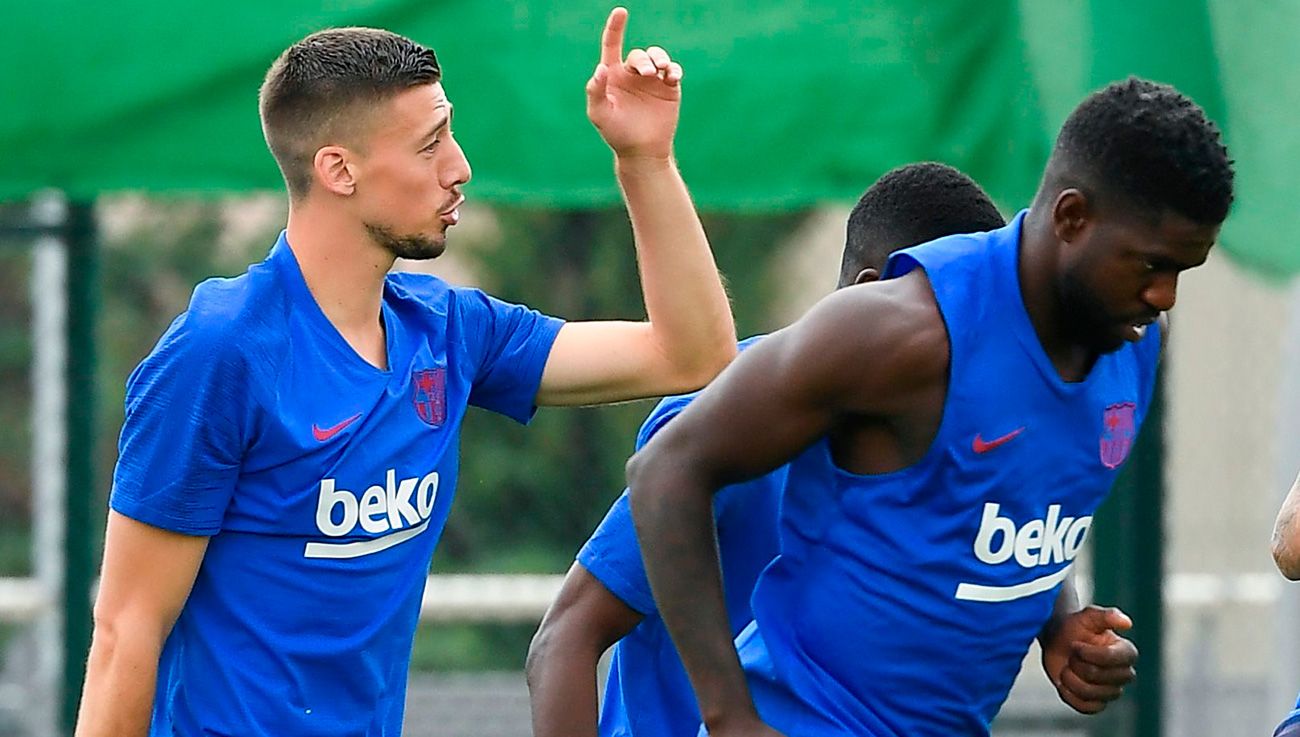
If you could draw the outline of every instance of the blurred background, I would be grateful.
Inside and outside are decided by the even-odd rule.
[[[687,70],[677,152],[731,291],[742,336],[788,324],[834,285],[848,207],[878,175],[905,162],[939,159],[980,180],[1008,216],[1028,204],[1058,125],[1087,92],[1133,73],[1174,84],[1197,100],[1222,127],[1238,167],[1238,200],[1210,262],[1183,278],[1158,419],[1150,422],[1119,486],[1100,513],[1080,579],[1086,594],[1133,614],[1141,657],[1138,682],[1101,717],[1082,719],[1057,702],[1033,654],[993,731],[997,734],[1267,736],[1300,691],[1300,594],[1273,570],[1267,547],[1276,508],[1300,466],[1300,305],[1297,189],[1290,174],[1300,159],[1300,4],[1291,0],[890,0],[767,2],[630,2],[629,46],[664,45]],[[6,159],[0,170],[0,736],[69,735],[89,639],[89,596],[98,560],[126,376],[207,276],[236,274],[263,257],[284,223],[286,205],[277,171],[261,140],[255,97],[264,70],[285,46],[322,26],[373,25],[403,33],[436,49],[474,179],[446,255],[431,264],[404,264],[567,318],[642,318],[630,233],[604,145],[584,117],[582,88],[593,66],[608,4],[588,1],[368,0],[182,2],[55,0],[0,8],[0,148]],[[413,660],[406,734],[522,737],[529,732],[522,666],[529,638],[563,571],[618,492],[636,429],[652,403],[542,412],[528,429],[476,410],[465,423],[458,500],[434,559]]]

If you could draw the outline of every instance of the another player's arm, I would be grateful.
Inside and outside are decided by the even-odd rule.
[[[580,563],[575,562],[566,575],[557,597],[548,609],[529,647],[526,672],[531,704],[534,735],[538,737],[595,737],[598,728],[597,671],[600,658],[613,644],[633,630],[643,620],[643,615],[630,607],[615,595]]]
[[[1273,558],[1280,572],[1288,579],[1293,581],[1300,580],[1300,477],[1299,475],[1283,502],[1276,518],[1271,547]]]
[[[826,298],[795,326],[773,334],[743,354],[678,417],[629,462],[628,472],[638,539],[655,543],[641,548],[658,609],[673,638],[690,678],[706,725],[711,735],[772,734],[759,720],[742,673],[726,615],[716,546],[712,496],[722,486],[758,476],[787,462],[832,427],[837,418],[852,414],[892,416],[902,413],[923,389],[933,389],[933,382],[942,381],[947,362],[946,335],[924,276],[919,273],[886,283],[844,291]]]
[[[188,536],[156,528],[110,510],[105,540],[103,565],[94,610],[94,631],[75,737],[142,737],[148,734],[161,648],[190,592],[207,547],[208,537]]]
[[[587,87],[588,115],[615,153],[615,170],[632,223],[648,322],[570,322],[560,330],[544,370],[537,398],[538,405],[593,404],[696,390],[715,376],[735,355],[735,330],[729,302],[703,229],[675,163],[672,144],[679,109],[681,68],[660,48],[636,49],[623,58],[623,37],[627,11],[618,8],[611,14],[602,38],[600,64]]]

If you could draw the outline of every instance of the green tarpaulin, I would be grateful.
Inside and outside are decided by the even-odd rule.
[[[695,1],[630,3],[629,44],[661,43],[686,67],[685,101],[677,145],[681,166],[701,207],[745,211],[851,200],[885,168],[916,159],[943,159],[974,174],[1008,211],[1028,202],[1058,122],[1087,90],[1131,72],[1179,84],[1223,122],[1240,169],[1240,203],[1222,240],[1234,256],[1270,275],[1300,270],[1300,252],[1287,237],[1300,222],[1283,172],[1300,158],[1300,133],[1285,114],[1300,109],[1300,4],[1287,0],[891,0],[779,2]],[[484,0],[327,0],[317,2],[120,0],[116,4],[60,0],[0,8],[0,90],[7,109],[0,116],[0,198],[16,198],[43,187],[59,187],[80,198],[115,190],[206,192],[280,188],[279,177],[260,137],[255,96],[264,70],[284,46],[313,30],[334,24],[388,27],[435,47],[443,63],[448,94],[457,106],[457,132],[475,170],[469,196],[487,201],[561,207],[607,205],[618,201],[606,150],[584,118],[582,87],[596,60],[598,34],[610,5],[584,0],[551,3]]]

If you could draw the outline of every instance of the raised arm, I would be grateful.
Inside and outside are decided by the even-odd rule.
[[[1271,547],[1273,558],[1280,572],[1288,579],[1294,581],[1300,580],[1300,518],[1300,481],[1298,477],[1283,502],[1276,518]]]
[[[575,562],[566,575],[556,599],[548,609],[530,645],[526,667],[535,737],[596,737],[598,724],[597,689],[597,667],[602,654],[641,623],[643,616],[616,596],[580,563]]]
[[[615,154],[615,172],[630,214],[648,322],[570,322],[561,329],[545,367],[536,402],[541,405],[591,404],[678,393],[699,388],[715,376],[735,355],[735,330],[728,299],[702,227],[674,159],[672,144],[680,107],[682,70],[662,48],[635,49],[623,57],[623,39],[628,11],[617,7],[610,15],[602,36],[600,61],[587,87],[587,114]]]
[[[148,734],[162,646],[188,596],[207,547],[208,538],[182,535],[147,525],[110,510],[106,534],[103,565],[94,611],[94,631],[75,737],[141,737]]]
[[[703,718],[712,736],[770,734],[758,719],[733,646],[721,586],[710,495],[722,486],[765,473],[787,462],[842,419],[856,415],[889,418],[906,413],[920,391],[929,390],[943,377],[947,359],[946,336],[923,274],[919,272],[890,282],[844,290],[821,301],[800,323],[776,333],[744,353],[674,421],[629,462],[628,472],[638,539],[655,543],[643,546],[642,553],[657,605],[691,678]]]

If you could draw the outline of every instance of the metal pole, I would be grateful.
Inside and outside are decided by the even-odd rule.
[[[49,191],[32,198],[31,222],[51,233],[38,237],[31,252],[32,351],[31,377],[33,572],[42,599],[35,625],[37,643],[28,720],[35,734],[54,735],[59,729],[64,661],[64,613],[60,604],[64,588],[64,571],[66,489],[65,462],[66,438],[66,307],[67,257],[65,240],[55,234],[67,227],[68,206],[61,192]]]
[[[63,600],[65,616],[64,675],[62,706],[62,722],[65,734],[71,734],[75,723],[91,635],[91,587],[96,565],[92,551],[102,525],[102,516],[95,502],[97,486],[94,472],[95,412],[97,355],[95,330],[98,314],[99,259],[93,202],[75,202],[70,205],[67,235],[68,275],[66,292],[68,357],[66,375],[69,400],[67,404],[67,533],[65,537],[66,583]]]

